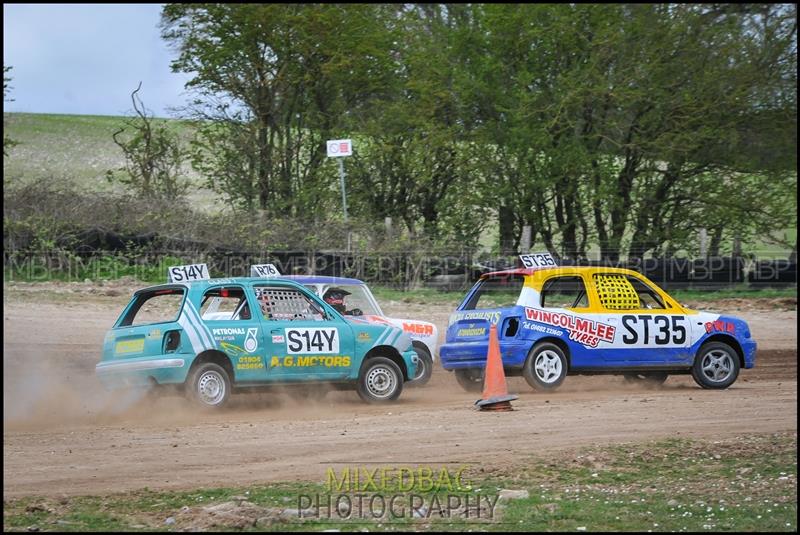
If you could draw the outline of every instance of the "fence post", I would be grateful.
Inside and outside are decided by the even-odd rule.
[[[521,237],[520,250],[521,253],[526,253],[530,252],[531,244],[531,235],[532,227],[529,225],[524,225],[522,228],[522,233]]]
[[[699,231],[699,257],[703,257],[707,256],[707,250],[708,242],[707,229],[702,227]]]

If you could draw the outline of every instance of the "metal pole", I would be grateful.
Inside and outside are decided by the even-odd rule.
[[[344,221],[346,224],[348,220],[347,209],[346,195],[345,186],[345,175],[343,163],[344,158],[340,157],[338,158],[339,166],[340,178],[342,193],[342,198],[344,214]]]
[[[700,257],[706,257],[707,253],[708,238],[707,229],[705,228],[700,228],[699,233],[699,251]]]

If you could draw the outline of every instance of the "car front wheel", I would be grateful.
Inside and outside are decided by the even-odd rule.
[[[205,408],[218,409],[225,405],[229,398],[231,391],[231,383],[227,372],[220,366],[214,363],[208,362],[196,367],[191,373],[188,381],[186,385],[188,397],[196,403]]]
[[[729,345],[723,342],[713,342],[702,345],[697,354],[692,369],[692,376],[701,387],[709,389],[724,389],[730,386],[737,379],[740,369],[740,364],[737,352]]]
[[[363,364],[358,378],[357,389],[359,396],[368,403],[383,403],[396,400],[401,394],[403,386],[403,375],[397,364],[388,358],[384,357],[375,357],[367,360]]]
[[[415,387],[423,386],[428,383],[431,377],[433,369],[433,361],[430,353],[426,347],[421,345],[415,344],[413,348],[417,354],[418,360],[416,372],[414,376],[408,384]]]
[[[552,390],[558,387],[563,381],[567,373],[567,358],[563,351],[558,345],[547,342],[537,344],[531,349],[523,368],[523,376],[530,386],[537,390]]]

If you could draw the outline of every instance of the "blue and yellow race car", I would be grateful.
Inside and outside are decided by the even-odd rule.
[[[96,366],[96,375],[108,387],[147,387],[167,385],[177,386],[201,406],[217,408],[226,404],[232,391],[285,385],[319,398],[328,388],[355,389],[363,400],[374,403],[393,401],[400,397],[404,382],[415,376],[417,357],[410,337],[399,328],[342,315],[307,288],[295,282],[268,276],[210,279],[206,264],[170,267],[170,282],[137,291],[105,338],[102,359]]]
[[[439,351],[443,368],[454,372],[459,383],[470,392],[481,390],[491,325],[496,325],[505,372],[509,375],[522,375],[534,389],[550,390],[559,386],[568,374],[622,374],[631,381],[664,382],[670,374],[690,374],[702,388],[723,389],[734,383],[741,369],[755,366],[756,344],[745,321],[734,317],[687,309],[642,275],[628,269],[556,266],[550,255],[523,255],[524,268],[483,274],[450,318],[445,342]]]

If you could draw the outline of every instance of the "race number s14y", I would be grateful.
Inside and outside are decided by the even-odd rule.
[[[286,328],[285,333],[287,352],[290,354],[334,354],[339,353],[339,334],[337,328]]]

